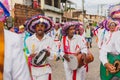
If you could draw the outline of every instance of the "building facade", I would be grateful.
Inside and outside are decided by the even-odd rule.
[[[61,5],[60,7],[61,0],[41,0],[41,9],[44,10],[44,15],[48,16],[50,18],[55,22],[57,22],[55,23],[61,22],[62,18],[62,14]]]

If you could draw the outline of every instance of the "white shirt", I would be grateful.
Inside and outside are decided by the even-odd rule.
[[[107,32],[107,31],[104,30],[106,29],[99,29],[98,32],[97,36],[98,38],[98,48],[102,48],[101,47],[103,43],[104,37]],[[104,33],[104,31],[105,31],[105,32]]]
[[[61,32],[61,28],[57,29],[59,30],[54,29],[49,33],[47,34],[50,36],[55,40],[59,40],[60,38]]]
[[[106,63],[108,63],[107,57],[107,53],[110,52],[113,54],[117,55],[120,54],[120,31],[117,31],[113,33],[111,39],[108,44],[104,45],[100,51],[100,58],[99,56],[101,63],[102,61],[103,65]]]
[[[4,30],[5,36],[5,53],[4,57],[5,55],[4,62],[4,80],[31,80],[30,77],[29,68],[28,70],[27,62],[26,62],[23,50],[24,47],[23,46],[22,34],[17,34],[13,32],[6,30]]]
[[[67,35],[66,37],[66,46],[68,47],[68,51],[67,52],[75,53],[79,51],[83,53],[86,53],[86,55],[88,51],[86,46],[84,42],[82,40],[83,38],[82,37],[78,35],[74,35],[72,39],[70,40],[69,40]],[[63,56],[65,54],[64,51],[63,43],[63,39],[62,38],[61,47],[61,51],[62,49],[61,55]]]
[[[106,33],[104,35],[103,43],[101,47],[108,44],[110,41],[112,36],[112,32],[108,31],[106,31]]]
[[[53,59],[56,54],[57,51],[55,50],[57,50],[56,47],[56,46],[52,38],[46,35],[45,34],[42,40],[39,40],[36,36],[36,34],[33,35],[26,40],[26,42],[28,49],[31,55],[31,53],[36,53],[36,54],[40,52],[41,50],[45,49],[49,49],[50,51],[50,57],[48,57],[45,63],[47,64],[49,60],[49,59]],[[47,73],[51,73],[51,69],[50,66],[41,67],[37,68],[39,67],[33,67],[32,65],[32,75],[39,76]]]

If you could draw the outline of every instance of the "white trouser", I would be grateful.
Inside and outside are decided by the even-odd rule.
[[[86,74],[86,69],[83,67],[85,66],[82,67],[77,69],[76,80],[85,80]],[[68,66],[66,61],[64,61],[64,67],[66,76],[66,80],[73,80],[73,70],[70,70]]]
[[[45,75],[36,76],[32,75],[33,80],[49,80],[49,74],[43,74]]]

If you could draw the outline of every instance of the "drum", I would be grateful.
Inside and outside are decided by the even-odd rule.
[[[70,60],[70,62],[67,62],[70,69],[72,70],[76,70],[78,68],[82,67],[84,65],[83,62],[82,58],[82,54],[75,55],[73,54],[69,54],[69,56],[68,56]]]
[[[36,53],[35,57],[32,58],[31,63],[31,64],[35,66],[39,66],[45,63],[45,61],[47,57],[46,55],[47,51],[48,50],[45,49],[41,50],[37,55]]]
[[[69,56],[70,62],[67,62],[70,69],[72,70],[76,70],[78,68],[82,67],[84,64],[83,60],[84,61],[82,58],[83,54],[80,53],[80,54],[75,55],[77,54],[69,54]],[[86,62],[87,64],[93,61],[94,59],[94,58],[91,52],[90,51],[87,55],[86,53]]]

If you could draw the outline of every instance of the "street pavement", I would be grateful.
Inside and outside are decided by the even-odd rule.
[[[89,50],[93,53],[94,59],[94,61],[93,62],[89,64],[89,69],[87,73],[86,80],[100,80],[100,65],[99,54],[99,50],[95,41],[95,36],[93,39],[92,48]]]
[[[96,42],[95,43],[95,38],[93,38],[92,48],[89,50],[93,53],[94,59],[94,61],[88,65],[89,69],[88,67],[88,72],[86,74],[86,80],[100,80],[100,69],[99,71],[100,67],[99,54],[99,53]],[[63,61],[61,60],[57,61],[50,61],[52,68],[52,80],[65,80],[65,74],[63,65]]]

